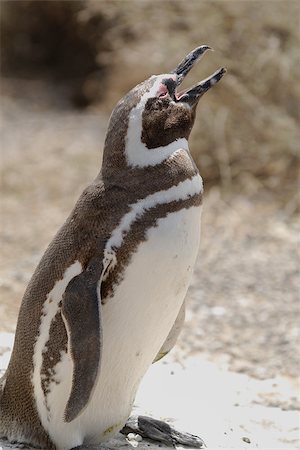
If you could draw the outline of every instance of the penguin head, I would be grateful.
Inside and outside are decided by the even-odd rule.
[[[115,162],[120,166],[120,155],[116,155],[122,148],[123,158],[122,165],[133,167],[141,167],[152,166],[160,163],[178,149],[188,150],[187,142],[194,123],[197,104],[204,93],[220,80],[225,73],[227,69],[221,68],[204,80],[198,83],[191,88],[182,91],[178,89],[184,79],[194,65],[210,47],[205,44],[191,51],[174,70],[167,74],[154,75],[135,87],[123,98],[118,103],[112,114],[106,139],[103,164]]]

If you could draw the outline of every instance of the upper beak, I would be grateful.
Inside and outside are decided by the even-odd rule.
[[[221,79],[226,72],[226,68],[221,68],[207,78],[198,83],[191,88],[180,93],[176,94],[176,101],[186,102],[192,106],[196,104],[202,95]],[[186,56],[180,64],[171,72],[177,75],[177,87],[181,84],[183,80],[195,64],[202,56],[207,50],[212,50],[210,46],[204,45],[196,48]]]

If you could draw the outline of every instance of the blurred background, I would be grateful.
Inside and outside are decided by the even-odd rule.
[[[281,375],[295,382],[299,373],[299,259],[300,57],[300,3],[296,1],[87,1],[1,1],[1,6],[1,147],[2,185],[1,208],[2,221],[1,244],[1,330],[10,332],[15,330],[18,309],[24,289],[45,248],[69,212],[84,186],[95,177],[100,168],[102,147],[109,116],[116,102],[132,87],[152,74],[168,72],[192,49],[201,44],[211,45],[216,52],[207,54],[186,79],[187,86],[204,78],[222,65],[229,70],[221,83],[204,96],[198,107],[198,114],[189,145],[205,183],[205,203],[203,217],[202,245],[189,298],[186,324],[174,354],[175,358],[196,354],[236,372],[242,372],[262,380]],[[294,396],[278,402],[280,406],[294,409],[300,405]]]

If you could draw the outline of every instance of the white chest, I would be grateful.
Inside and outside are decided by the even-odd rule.
[[[193,207],[169,214],[166,218],[159,220],[157,226],[148,230],[146,242],[141,243],[126,269],[123,280],[118,286],[113,297],[102,307],[103,327],[103,350],[100,377],[90,406],[93,414],[98,410],[97,417],[87,414],[92,434],[93,420],[98,423],[98,431],[102,428],[102,432],[126,419],[129,415],[139,382],[156,356],[174,323],[187,291],[197,255],[200,236],[200,207]]]
[[[193,207],[168,214],[165,218],[159,219],[156,226],[148,230],[146,240],[139,245],[124,272],[123,280],[114,291],[114,295],[102,308],[103,346],[100,375],[89,403],[80,416],[70,423],[64,422],[63,415],[71,388],[72,376],[72,361],[68,354],[64,354],[61,361],[56,367],[55,371],[61,375],[61,383],[54,386],[48,398],[48,404],[51,410],[51,420],[44,424],[51,437],[60,449],[80,445],[83,441],[87,443],[97,443],[108,438],[122,427],[129,416],[139,383],[159,351],[175,321],[188,289],[199,246],[200,232],[200,207]]]

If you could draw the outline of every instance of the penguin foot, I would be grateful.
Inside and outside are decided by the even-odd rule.
[[[204,442],[200,437],[187,433],[178,431],[165,422],[145,416],[133,416],[129,418],[121,432],[121,433],[126,435],[130,433],[134,433],[154,441],[157,441],[168,446],[176,447],[178,445],[194,448],[205,448],[206,446]]]

